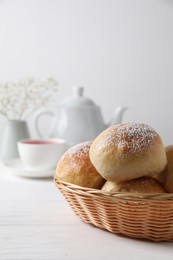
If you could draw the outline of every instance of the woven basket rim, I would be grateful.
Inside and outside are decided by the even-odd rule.
[[[114,192],[106,192],[99,189],[89,188],[80,186],[64,181],[58,177],[56,176],[54,176],[54,181],[55,183],[61,186],[61,188],[65,189],[65,190],[69,191],[82,195],[86,196],[99,197],[103,199],[108,199],[108,200],[112,199],[112,200],[116,199],[133,200],[144,201],[144,202],[149,200],[150,201],[170,201],[168,202],[173,201],[173,193],[134,193]]]

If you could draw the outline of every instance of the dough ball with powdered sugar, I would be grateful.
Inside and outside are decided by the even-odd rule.
[[[116,182],[106,181],[102,188],[102,191],[112,192],[116,192],[135,193],[166,193],[166,191],[158,180],[152,177],[148,176],[143,176],[145,177],[136,178],[128,181],[120,182]]]
[[[104,178],[99,174],[91,162],[89,156],[89,150],[92,143],[93,142],[90,141],[86,142],[80,143],[74,146],[67,150],[61,158],[57,165],[56,172],[55,176],[66,182],[89,188],[93,188],[100,189],[103,185],[105,182]]]
[[[160,136],[154,129],[147,125],[142,123],[126,122],[121,124],[112,126],[103,131],[93,142],[90,148],[90,159],[92,163],[97,170],[106,180],[119,182],[126,181],[144,176],[151,176],[161,172],[164,170],[167,164],[167,160],[164,147]]]

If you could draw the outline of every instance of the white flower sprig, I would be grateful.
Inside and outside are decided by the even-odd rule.
[[[14,120],[19,120],[21,121],[26,119],[27,117],[38,109],[49,105],[55,101],[57,91],[57,87],[58,83],[55,79],[50,77],[43,81],[40,81],[36,79],[31,77],[27,77],[19,80],[16,82],[8,82],[0,84],[0,113],[9,119]]]

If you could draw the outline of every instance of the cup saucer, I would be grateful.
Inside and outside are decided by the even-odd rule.
[[[20,158],[14,158],[16,159],[12,159],[3,161],[3,166],[7,169],[14,173],[15,175],[23,177],[32,178],[44,178],[53,177],[55,173],[55,169],[45,170],[30,170],[26,169],[22,162]]]

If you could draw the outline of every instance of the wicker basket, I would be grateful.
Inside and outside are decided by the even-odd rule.
[[[65,182],[55,177],[54,179],[57,186],[62,193],[73,210],[80,219],[87,223],[93,224],[95,226],[109,231],[116,234],[121,234],[135,238],[142,238],[157,241],[173,241],[173,194],[144,194],[120,193],[110,193],[99,190],[82,187]]]

